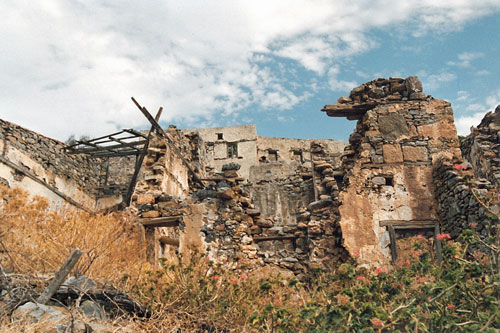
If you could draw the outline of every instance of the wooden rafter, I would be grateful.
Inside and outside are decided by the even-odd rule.
[[[68,154],[86,154],[93,158],[108,157],[114,157],[134,155],[138,155],[143,151],[143,147],[147,141],[147,136],[138,131],[130,129],[125,129],[118,132],[88,140],[78,140],[75,144],[69,145],[64,148]]]

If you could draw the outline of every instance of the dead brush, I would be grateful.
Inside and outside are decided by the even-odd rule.
[[[56,270],[75,247],[83,250],[84,254],[75,268],[77,274],[86,275],[95,278],[104,278],[112,280],[122,272],[127,271],[141,260],[140,256],[138,235],[134,228],[131,216],[125,213],[114,213],[106,215],[88,213],[67,208],[62,208],[56,211],[50,211],[47,199],[37,196],[29,198],[26,192],[17,188],[11,189],[0,185],[0,250],[0,262],[3,268],[17,273],[34,274],[46,274]]]

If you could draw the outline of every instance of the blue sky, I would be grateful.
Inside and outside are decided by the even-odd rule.
[[[129,100],[132,95],[154,113],[160,105],[165,109],[161,125],[174,124],[182,128],[227,126],[256,123],[259,135],[281,137],[346,139],[356,123],[327,116],[319,110],[326,104],[331,104],[355,86],[378,77],[419,75],[426,93],[452,102],[459,134],[467,134],[471,125],[477,125],[485,113],[500,103],[500,0],[386,1],[314,1],[310,0],[268,1],[127,1],[71,1],[45,0],[40,2],[7,0],[0,4],[5,19],[0,22],[1,43],[0,48],[0,117],[63,141],[71,134],[96,136],[124,128],[147,128],[148,122]]]

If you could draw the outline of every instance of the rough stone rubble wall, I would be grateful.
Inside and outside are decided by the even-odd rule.
[[[38,178],[88,207],[93,207],[94,201],[92,189],[99,185],[103,178],[105,171],[104,165],[98,161],[92,160],[85,156],[65,154],[62,149],[65,145],[61,142],[44,136],[4,120],[0,120],[0,152],[3,157],[15,164],[26,168]],[[39,194],[47,197],[56,204],[62,204],[66,202],[45,187],[18,173],[4,164],[0,162],[0,176],[8,181],[10,186],[18,186],[27,190],[32,194]]]
[[[330,225],[325,221],[335,214],[335,206],[331,199],[311,205],[314,198],[312,169],[299,164],[295,169],[295,174],[285,177],[273,172],[273,177],[261,180],[257,183],[249,183],[239,176],[239,166],[235,164],[224,165],[223,172],[204,177],[206,186],[195,188],[193,181],[187,181],[187,168],[170,152],[164,140],[154,136],[143,166],[143,174],[132,197],[132,204],[136,209],[140,219],[150,219],[182,215],[182,222],[177,227],[146,229],[149,239],[153,239],[155,256],[177,261],[179,251],[185,255],[194,247],[202,248],[212,258],[220,261],[238,259],[245,259],[256,268],[270,265],[291,271],[300,277],[306,272],[313,261],[320,264],[325,260],[336,261],[341,255],[345,258],[345,251],[340,254],[336,247],[341,241],[336,220]],[[203,170],[210,160],[192,152],[201,152],[205,144],[202,140],[194,140],[177,133],[175,144],[180,147],[191,145],[189,149],[182,149],[183,155],[192,165],[197,163],[197,170]],[[328,163],[339,165],[339,153],[329,154],[327,145],[318,144],[312,148],[319,157],[314,157],[315,163]],[[329,184],[323,195],[334,194]],[[326,183],[325,179],[319,179],[318,187]],[[321,241],[323,231],[328,242]],[[169,238],[166,246],[161,240]],[[276,165],[281,163],[268,163],[267,166]],[[173,174],[181,176],[172,178]]]
[[[500,186],[500,104],[494,112],[490,112],[486,115],[477,128],[472,128],[472,133],[461,141],[461,147],[464,158],[472,164],[476,178],[485,178],[497,186]]]
[[[488,238],[490,225],[493,220],[491,218],[492,214],[480,202],[492,204],[491,209],[499,202],[491,202],[491,199],[498,198],[497,188],[491,183],[484,179],[474,179],[473,170],[458,170],[465,164],[453,164],[449,161],[443,160],[439,160],[434,166],[434,178],[436,189],[436,195],[439,206],[439,213],[441,225],[441,231],[449,234],[453,238],[458,237],[464,229],[475,229],[484,240]],[[454,166],[460,166],[455,169]]]
[[[359,252],[363,264],[390,265],[389,236],[386,228],[379,224],[385,221],[415,221],[419,220],[438,221],[437,202],[435,198],[432,174],[432,165],[438,157],[444,156],[450,159],[461,157],[450,103],[424,95],[419,80],[413,77],[407,79],[377,79],[353,89],[349,98],[342,97],[334,106],[326,106],[324,110],[331,116],[346,116],[351,119],[359,119],[343,156],[342,167],[345,175],[339,197],[341,204],[339,208],[341,228],[345,246],[350,253]]]

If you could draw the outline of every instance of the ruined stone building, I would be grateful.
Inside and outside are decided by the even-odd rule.
[[[410,234],[421,233],[429,237],[443,231],[455,237],[472,223],[477,223],[479,232],[486,237],[491,219],[489,212],[478,201],[496,193],[500,177],[499,137],[500,129],[500,107],[487,115],[468,137],[460,141],[457,135],[450,103],[425,94],[417,77],[372,80],[353,89],[348,97],[342,97],[334,104],[325,106],[322,111],[331,117],[344,117],[358,122],[347,143],[330,140],[306,140],[259,137],[254,125],[206,129],[180,130],[172,126],[165,130],[154,124],[150,133],[136,133],[136,143],[117,144],[113,136],[104,153],[93,146],[78,151],[62,150],[64,144],[1,120],[0,145],[2,152],[0,176],[4,183],[64,201],[70,198],[86,208],[104,208],[120,203],[123,194],[124,204],[136,214],[144,236],[145,256],[154,263],[162,257],[177,261],[180,252],[186,256],[192,249],[200,249],[217,261],[244,259],[254,267],[275,266],[301,276],[313,268],[333,266],[356,254],[360,263],[369,266],[391,266],[398,258],[398,240]]]

